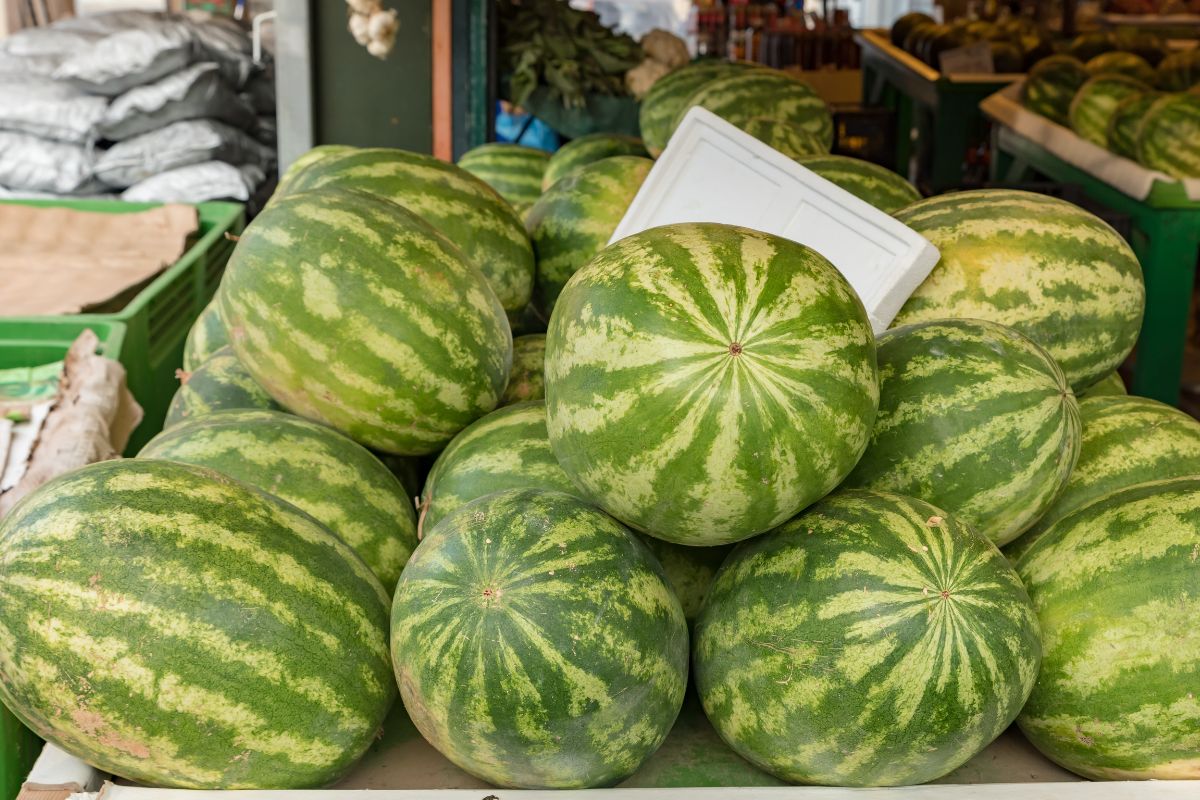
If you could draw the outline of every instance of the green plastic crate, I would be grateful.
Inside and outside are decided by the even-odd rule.
[[[127,453],[134,453],[160,430],[171,399],[178,387],[176,371],[181,365],[183,348],[188,330],[215,292],[235,243],[230,237],[241,233],[245,223],[244,207],[238,203],[212,202],[198,204],[199,229],[194,241],[181,258],[137,294],[122,310],[109,314],[83,315],[77,317],[120,322],[126,326],[119,360],[126,368],[128,386],[145,411],[144,420],[132,436]],[[159,204],[113,201],[12,201],[31,206],[58,206],[104,213],[129,213],[153,208]]]
[[[119,360],[126,331],[125,324],[84,314],[76,317],[0,318],[0,369],[32,367],[55,362],[62,359],[75,339],[86,329],[94,330],[100,341],[98,353]],[[10,800],[16,796],[42,746],[42,741],[0,704],[0,800]]]

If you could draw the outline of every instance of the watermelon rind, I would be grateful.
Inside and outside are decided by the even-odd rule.
[[[861,159],[837,155],[822,155],[797,159],[801,165],[882,211],[891,214],[921,199],[921,195],[915,187],[901,176],[886,168]]]
[[[550,158],[548,153],[540,149],[507,143],[488,143],[476,147],[463,154],[458,161],[459,167],[481,179],[495,190],[518,211],[536,201],[541,193],[541,182]]]
[[[192,371],[180,373],[181,384],[170,402],[163,426],[167,428],[222,410],[251,409],[279,409],[278,405],[264,388],[258,384],[242,364],[230,345],[224,345]]]
[[[580,137],[567,143],[552,155],[543,176],[542,187],[543,191],[548,190],[560,181],[586,166],[601,160],[621,156],[628,156],[646,158],[649,154],[642,140],[632,136],[602,133],[596,133]]]
[[[184,371],[192,372],[221,348],[229,344],[228,336],[220,319],[217,301],[213,299],[203,310],[189,331],[185,340],[182,364]]]

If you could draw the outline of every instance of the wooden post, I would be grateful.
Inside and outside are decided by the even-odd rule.
[[[432,0],[431,26],[432,30],[432,124],[433,156],[450,162],[453,158],[453,115],[452,0]]]

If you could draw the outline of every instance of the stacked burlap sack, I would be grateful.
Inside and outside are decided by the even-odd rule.
[[[130,201],[191,202],[219,199],[250,201],[267,186],[276,166],[273,76],[270,64],[255,64],[249,34],[233,21],[146,12],[114,12],[62,21],[50,27],[24,30],[0,41],[0,196],[117,196]]]

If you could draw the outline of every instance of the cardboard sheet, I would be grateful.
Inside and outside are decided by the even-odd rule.
[[[21,316],[77,313],[90,310],[116,310],[105,305],[141,286],[178,259],[186,249],[188,238],[198,227],[197,212],[192,206],[173,204],[139,212],[117,214],[81,211],[62,207],[39,207],[16,204],[0,204],[0,287],[0,316]]]

